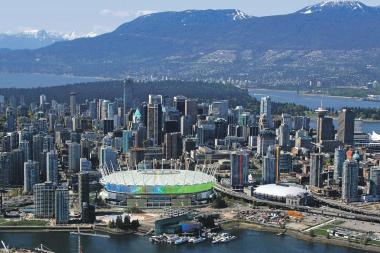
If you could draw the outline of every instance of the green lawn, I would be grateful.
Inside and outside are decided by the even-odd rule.
[[[318,229],[313,230],[314,234],[314,235],[319,236],[325,236],[325,238],[328,234],[327,230],[325,229],[320,228]]]
[[[317,236],[322,236],[326,237],[328,234],[327,230],[331,229],[335,227],[336,227],[334,223],[334,225],[332,224],[328,224],[326,225],[321,227],[313,230],[314,234]]]
[[[378,246],[380,246],[380,241],[376,241],[370,240],[368,243],[368,244]]]

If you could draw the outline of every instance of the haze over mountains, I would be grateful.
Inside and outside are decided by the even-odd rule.
[[[327,83],[338,84],[362,84],[380,79],[380,8],[367,6],[357,1],[330,1],[307,7],[297,12],[286,15],[259,17],[251,17],[238,10],[192,10],[180,12],[164,12],[143,16],[122,25],[112,32],[92,38],[83,38],[55,43],[46,47],[33,50],[0,50],[0,72],[30,72],[94,76],[123,77],[127,75],[143,78],[152,76],[166,76],[183,79],[231,78],[242,80],[249,80],[254,83],[272,85],[304,84],[311,80],[320,80]]]

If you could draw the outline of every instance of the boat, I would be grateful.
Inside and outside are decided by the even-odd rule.
[[[229,235],[227,236],[221,237],[223,238],[219,241],[222,243],[230,242],[231,241],[237,238],[238,237],[231,235],[233,236]]]
[[[164,242],[164,239],[162,235],[158,235],[160,236],[152,236],[148,239],[153,243],[160,243]]]
[[[170,235],[164,234],[163,237],[164,237],[166,242],[170,244],[174,244],[175,242],[176,241],[180,239],[180,237],[179,236],[175,234],[176,235]]]
[[[178,245],[183,244],[187,242],[188,242],[189,238],[187,237],[181,237],[173,242],[175,243],[173,244]]]
[[[195,244],[200,243],[206,240],[206,238],[202,237],[196,237],[198,238],[193,238],[192,243]]]
[[[229,235],[228,233],[222,233],[220,234],[215,237],[214,236],[212,242],[213,244],[218,243],[224,243],[229,242],[237,238],[237,237],[233,235]]]
[[[215,244],[220,242],[222,238],[221,236],[217,236],[212,238],[212,243]]]

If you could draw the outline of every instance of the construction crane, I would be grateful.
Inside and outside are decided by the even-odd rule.
[[[86,233],[80,232],[80,228],[78,226],[77,228],[77,232],[70,232],[70,234],[75,235],[79,236],[78,237],[78,253],[83,253],[83,251],[81,245],[81,235],[88,236],[92,236],[104,238],[110,238],[110,236],[108,235],[98,234],[90,233]]]
[[[54,252],[42,244],[40,244],[40,246],[35,248],[34,250],[37,252],[44,253],[54,253]]]
[[[1,241],[3,247],[6,253],[10,253],[10,251],[8,247],[7,247],[3,241]]]

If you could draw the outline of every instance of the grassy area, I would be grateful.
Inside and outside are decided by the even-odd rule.
[[[369,245],[380,246],[380,241],[376,241],[370,240],[368,243]]]
[[[328,234],[327,230],[334,228],[337,224],[335,223],[338,222],[337,220],[336,222],[333,223],[335,224],[328,224],[319,228],[313,230],[314,235],[318,236],[322,236],[326,237]]]
[[[13,220],[9,221],[4,219],[1,219],[0,222],[0,227],[3,226],[45,226],[49,223],[47,221],[39,220]]]
[[[313,230],[314,235],[317,236],[322,236],[326,237],[328,234],[327,230],[326,229],[322,229],[321,228]]]

